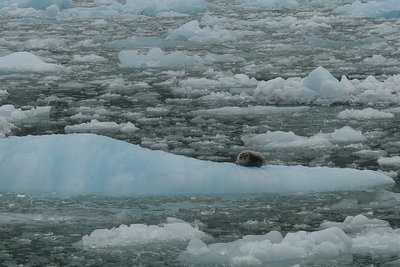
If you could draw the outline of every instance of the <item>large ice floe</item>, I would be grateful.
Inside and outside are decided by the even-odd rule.
[[[389,186],[394,183],[393,179],[384,174],[375,171],[340,168],[293,166],[277,166],[267,165],[260,168],[248,168],[229,163],[219,163],[194,159],[159,151],[154,151],[106,137],[90,134],[13,137],[0,139],[0,188],[5,192],[81,194],[94,193],[108,195],[136,195],[205,194],[279,193],[318,192],[340,190],[359,190],[371,187]]]
[[[333,12],[340,15],[347,15],[359,17],[373,17],[396,18],[400,17],[400,8],[398,0],[377,0],[375,1],[370,1],[366,2],[356,1],[350,4],[346,4],[342,6],[337,7]]]
[[[305,146],[314,148],[330,146],[333,144],[338,143],[361,142],[366,140],[365,136],[359,131],[355,130],[349,126],[345,126],[330,133],[319,133],[310,137],[299,136],[292,132],[287,132],[277,131],[273,132],[269,131],[267,133],[254,135],[245,135],[241,137],[242,140],[247,147],[259,148],[261,147],[265,148],[300,147],[305,147]]]
[[[376,219],[370,219],[360,213],[358,216],[347,216],[343,223],[333,222],[325,222],[320,225],[321,230],[313,232],[297,231],[299,232],[287,233],[285,237],[279,231],[272,231],[264,235],[248,235],[235,241],[226,243],[216,243],[208,245],[198,238],[194,236],[190,241],[186,250],[182,255],[182,260],[201,264],[228,264],[231,266],[255,266],[264,265],[289,266],[300,263],[304,264],[328,261],[349,256],[349,262],[350,264],[352,255],[374,255],[379,254],[392,255],[396,255],[400,252],[399,229],[393,229],[387,221]]]
[[[32,53],[28,52],[16,52],[6,56],[0,57],[0,73],[15,73],[38,72],[60,72],[66,69],[62,66],[55,64],[47,63],[42,60],[37,56]]]
[[[329,71],[322,67],[318,67],[304,78],[297,77],[285,79],[280,77],[266,81],[260,81],[253,93],[253,97],[256,102],[272,104],[328,104],[337,102],[342,103],[349,102],[366,104],[389,103],[398,103],[400,100],[400,89],[398,86],[400,79],[400,75],[389,76],[385,81],[378,81],[374,76],[368,76],[365,80],[361,81],[357,79],[352,80],[348,80],[346,76],[342,76],[340,81],[335,78]]]

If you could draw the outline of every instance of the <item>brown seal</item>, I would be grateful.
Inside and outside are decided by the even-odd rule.
[[[264,162],[264,158],[261,153],[255,151],[245,150],[241,152],[240,152],[236,160],[236,164],[243,166],[250,167],[260,167],[262,166]]]

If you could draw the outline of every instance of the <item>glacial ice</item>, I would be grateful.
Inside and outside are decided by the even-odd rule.
[[[387,112],[374,109],[370,108],[364,108],[366,109],[359,110],[351,109],[347,109],[343,111],[340,112],[337,117],[340,119],[355,119],[359,120],[378,119],[389,119],[394,117],[394,114]]]
[[[129,195],[138,196],[142,195],[199,194],[222,194],[319,192],[341,190],[359,190],[371,187],[389,186],[394,183],[393,179],[381,173],[375,171],[340,168],[293,166],[279,166],[267,165],[260,168],[248,168],[229,163],[219,163],[199,160],[171,154],[161,151],[154,151],[106,137],[90,134],[13,137],[0,139],[0,188],[4,192],[43,193],[55,193],[64,195],[96,193],[106,195]]]
[[[199,238],[199,239],[207,237],[205,233],[185,222],[175,222],[171,223],[165,223],[161,226],[140,224],[122,225],[116,228],[108,229],[96,229],[89,235],[82,236],[82,245],[86,248],[98,248],[114,246],[141,245],[148,243],[174,241],[188,241],[192,238]]]
[[[267,148],[310,147],[316,148],[319,147],[326,147],[330,146],[335,143],[360,142],[367,140],[362,133],[348,126],[344,126],[344,127],[337,129],[331,133],[318,133],[310,137],[299,136],[291,132],[287,132],[277,131],[273,132],[269,131],[267,133],[254,135],[245,135],[241,137],[242,141],[244,142],[245,146],[255,148],[260,147]]]
[[[185,24],[174,30],[170,30],[166,38],[167,40],[186,41],[198,42],[202,43],[209,42],[217,42],[234,41],[236,38],[233,32],[225,29],[222,29],[217,26],[211,27],[208,26],[200,28],[200,24],[196,19]]]
[[[181,51],[177,51],[169,53],[165,53],[161,48],[156,47],[149,50],[146,54],[142,54],[137,50],[133,50],[121,51],[118,56],[120,63],[120,67],[142,68],[145,67],[157,68],[191,66],[203,65],[218,62],[234,62],[242,60],[241,58],[231,55],[219,55],[209,54],[204,57],[201,57],[197,55],[188,55]]]
[[[247,107],[226,107],[211,109],[203,110],[199,110],[193,111],[193,114],[203,116],[233,116],[237,117],[238,116],[261,115],[271,114],[284,113],[292,113],[305,112],[310,108],[306,106],[290,107],[286,107],[264,106],[249,106]]]
[[[31,122],[44,119],[48,119],[50,112],[51,108],[50,106],[38,107],[24,110],[20,109],[16,109],[13,105],[4,105],[0,107],[0,138],[6,137],[11,134],[12,129],[16,126],[13,124],[29,120]]]
[[[115,132],[131,133],[137,131],[138,129],[135,125],[130,122],[125,123],[121,123],[119,124],[115,122],[102,122],[95,120],[97,119],[92,119],[90,122],[72,125],[67,125],[65,128],[65,132],[68,133],[90,133],[103,134]]]
[[[380,157],[378,160],[378,164],[381,166],[389,166],[400,167],[400,156],[395,156],[391,157]]]
[[[32,53],[28,52],[16,52],[6,56],[0,57],[0,73],[13,73],[18,72],[16,73],[35,72],[59,72],[65,70],[64,67],[56,64],[46,63],[38,57]]]
[[[386,18],[396,18],[400,17],[400,8],[398,0],[378,0],[374,1],[362,2],[357,0],[350,4],[346,4],[342,6],[337,7],[333,12],[339,15],[346,15],[358,17],[370,17],[377,18],[381,17]]]
[[[385,81],[378,81],[375,77],[369,76],[364,80],[348,80],[346,76],[342,76],[340,82],[325,69],[323,67],[319,67],[314,70],[306,77],[302,79],[298,77],[290,78],[286,80],[280,77],[266,81],[260,81],[253,93],[254,100],[259,103],[272,104],[326,104],[338,102],[348,102],[365,104],[392,103],[398,103],[400,100],[400,90],[398,86],[400,79],[400,75],[389,76]]]
[[[380,254],[391,255],[397,255],[400,251],[400,233],[399,229],[393,229],[387,221],[376,219],[370,219],[362,214],[354,216],[347,216],[343,223],[335,222],[325,222],[321,224],[319,231],[309,232],[301,231],[288,233],[283,237],[281,233],[277,231],[272,231],[264,235],[249,235],[235,241],[226,243],[214,243],[208,245],[198,238],[193,237],[181,257],[184,261],[201,264],[228,264],[231,266],[246,266],[275,264],[278,266],[290,266],[295,263],[320,262],[326,260],[354,255]]]
[[[65,9],[74,7],[74,3],[73,0],[18,0],[19,2],[19,7],[24,8],[30,8],[46,10],[48,8],[54,5],[58,7],[60,9]]]
[[[185,253],[183,254],[183,258],[192,262],[203,264],[225,263],[231,266],[263,265],[274,262],[287,261],[304,261],[318,259],[330,259],[347,254],[351,254],[352,240],[340,228],[333,227],[328,229],[314,232],[309,232],[301,231],[293,233],[289,233],[283,238],[280,232],[274,231],[270,232],[265,235],[255,236],[245,236],[241,239],[228,243],[218,243],[207,245],[200,240],[193,238],[190,242]]]

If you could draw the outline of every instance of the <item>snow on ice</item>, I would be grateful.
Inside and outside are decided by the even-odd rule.
[[[359,190],[371,187],[393,185],[394,179],[375,171],[340,168],[293,166],[279,166],[267,165],[260,168],[246,168],[230,163],[219,163],[199,160],[171,154],[161,151],[154,151],[106,137],[90,134],[63,135],[12,137],[0,139],[0,186],[4,192],[79,194],[96,193],[106,195],[159,195],[182,194],[227,194],[250,193],[278,193],[319,192],[341,190]]]

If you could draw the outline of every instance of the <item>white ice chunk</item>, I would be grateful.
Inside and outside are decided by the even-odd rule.
[[[371,187],[393,185],[393,179],[379,172],[346,168],[311,167],[299,166],[279,166],[267,165],[260,168],[248,168],[229,163],[219,163],[194,159],[159,151],[154,151],[107,137],[90,134],[13,137],[0,139],[0,187],[3,192],[76,194],[96,193],[106,195],[134,195],[209,194],[277,193],[318,192],[341,190],[359,190]]]
[[[337,79],[330,74],[327,70],[322,67],[319,67],[314,70],[306,77],[302,81],[302,85],[307,88],[311,89],[317,92],[322,96],[327,98],[331,98],[337,100],[346,100],[348,97],[347,91]]]
[[[4,106],[0,106],[0,117],[4,117],[7,121],[11,122],[15,122],[22,121],[30,119],[48,119],[50,114],[51,106],[38,107],[32,108],[28,110],[17,109],[12,105],[2,105]]]
[[[183,257],[188,261],[208,265],[219,263],[222,264],[228,264],[232,266],[262,265],[275,264],[281,261],[303,261],[319,259],[331,259],[343,255],[351,253],[352,241],[340,228],[335,227],[324,230],[313,232],[307,232],[301,231],[294,233],[289,233],[283,238],[279,232],[271,232],[263,236],[252,236],[249,238],[246,236],[241,239],[228,243],[217,243],[206,246],[198,241],[190,243]],[[280,235],[280,240],[273,237],[276,233]]]
[[[367,108],[362,110],[348,109],[345,110],[340,112],[337,117],[340,119],[355,119],[359,120],[378,119],[386,119],[393,118],[394,114],[387,112],[374,109],[370,108]]]
[[[350,237],[352,241],[352,245],[351,250],[353,254],[362,255],[398,255],[400,252],[400,230],[391,228],[387,221],[376,219],[370,219],[361,214],[356,216],[347,216],[343,223],[326,222],[321,225],[321,228],[330,227],[339,227],[350,233]]]
[[[331,222],[325,222],[320,225],[320,229],[325,229],[333,227],[338,227],[344,231],[350,233],[360,232],[361,231],[366,229],[377,228],[387,227],[390,226],[388,222],[383,220],[377,219],[370,219],[365,216],[361,214],[360,214],[356,216],[350,216],[346,217],[343,223]]]
[[[91,248],[99,248],[113,246],[144,245],[143,244],[149,243],[173,241],[188,241],[192,238],[200,239],[207,236],[205,233],[191,226],[190,224],[182,222],[175,223],[166,223],[160,226],[155,225],[135,224],[131,224],[130,226],[122,225],[116,228],[108,229],[96,229],[89,235],[82,236],[82,243],[84,247]]]
[[[400,156],[395,156],[391,157],[380,157],[378,160],[378,164],[381,166],[385,166],[400,167]]]
[[[204,0],[149,0],[145,1],[139,0],[126,0],[124,7],[125,12],[129,11],[134,13],[139,14],[150,16],[154,16],[158,13],[165,12],[173,12],[185,14],[195,14],[204,11],[206,8],[206,4]]]
[[[259,147],[268,148],[297,147],[313,147],[313,148],[330,146],[334,143],[361,142],[361,141],[367,140],[360,131],[355,130],[348,126],[346,126],[329,133],[319,133],[313,136],[309,137],[299,136],[290,131],[290,132],[277,131],[273,132],[269,131],[265,134],[249,135],[245,135],[241,138],[245,145],[246,146],[255,148]]]
[[[7,73],[12,72],[60,72],[66,69],[62,66],[58,65],[44,62],[40,58],[33,54],[28,52],[16,52],[6,56],[0,57],[0,73],[5,72]]]
[[[252,97],[258,102],[274,104],[310,104],[314,100],[318,93],[313,90],[306,88],[301,85],[300,79],[296,78],[292,78],[285,80],[280,77],[267,81],[261,81],[257,86]]]
[[[346,4],[342,6],[337,7],[333,12],[340,15],[346,15],[358,17],[373,17],[396,18],[400,17],[400,8],[398,0],[383,0],[363,2],[358,0],[350,4]]]
[[[241,61],[242,58],[231,55],[219,55],[209,54],[204,57],[201,57],[197,55],[188,55],[181,51],[177,51],[169,53],[165,53],[160,47],[156,47],[149,50],[146,54],[142,54],[137,50],[133,50],[121,51],[118,56],[120,63],[120,67],[128,67],[137,68],[150,67],[154,68],[171,67],[193,66],[200,65],[208,64],[218,62],[234,62]]]
[[[231,31],[224,29],[219,28],[218,26],[211,27],[207,26],[202,28],[201,29],[200,24],[197,20],[193,20],[183,25],[176,29],[170,31],[166,38],[168,40],[186,41],[201,42],[201,43],[208,42],[219,42],[232,41],[236,40],[235,35]]]
[[[327,138],[317,135],[311,137],[307,137],[299,136],[290,131],[290,132],[277,131],[273,132],[269,131],[265,134],[249,135],[245,135],[241,138],[245,146],[255,148],[259,147],[266,148],[271,148],[306,147],[314,147],[312,148],[332,146],[331,142]]]
[[[83,55],[85,56],[79,55],[74,55],[73,60],[73,61],[77,62],[92,63],[102,62],[107,61],[107,59],[103,57],[93,54],[89,54],[91,55]]]
[[[206,62],[202,57],[195,55],[191,56],[184,53],[180,51],[174,52],[167,54],[159,48],[153,48],[146,54],[139,54],[138,50],[121,51],[118,56],[120,61],[120,67],[132,67],[136,68],[145,67],[174,67],[192,65],[202,65]]]
[[[65,9],[74,7],[74,4],[73,0],[19,0],[19,6],[23,8],[29,8],[40,9],[44,10],[49,7],[54,5],[56,6],[60,9]]]
[[[327,134],[321,133],[317,134],[317,136],[325,138],[334,143],[351,142],[361,142],[366,140],[366,138],[362,133],[361,131],[357,130],[354,129],[349,126],[345,126],[341,128],[333,131],[335,132],[329,133],[325,133]]]
[[[119,124],[115,122],[102,122],[95,120],[97,119],[92,119],[90,122],[73,125],[71,125],[65,126],[65,132],[68,133],[105,133],[116,132],[131,133],[137,131],[138,129],[135,125],[130,122],[125,123],[121,123]]]

